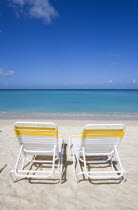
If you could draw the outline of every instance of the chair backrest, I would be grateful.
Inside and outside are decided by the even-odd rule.
[[[37,122],[16,122],[14,125],[14,130],[15,134],[18,139],[19,143],[23,145],[23,150],[28,154],[37,154],[42,155],[41,151],[49,151],[53,149],[55,144],[56,145],[58,150],[58,130],[57,126],[53,123]],[[33,152],[30,152],[31,151]]]
[[[114,147],[114,146],[118,147],[120,142],[123,137],[125,130],[125,126],[121,124],[88,124],[83,128],[82,135],[82,146],[84,146],[86,154],[87,153],[109,153],[113,151]]]

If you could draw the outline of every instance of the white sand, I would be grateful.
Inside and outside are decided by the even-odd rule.
[[[59,120],[51,120],[59,126],[59,133],[63,135],[66,143],[68,144],[68,139],[70,135],[75,134],[79,134],[83,126],[88,123],[122,123],[126,125],[126,132],[123,140],[120,145],[119,152],[122,163],[124,167],[128,172],[127,182],[122,182],[119,184],[110,184],[106,183],[102,184],[95,184],[88,181],[82,181],[77,184],[74,180],[72,168],[72,158],[70,155],[69,149],[67,146],[67,181],[62,184],[58,183],[58,184],[53,180],[54,185],[47,181],[32,181],[31,183],[27,180],[22,180],[16,183],[13,183],[8,173],[13,166],[14,166],[19,148],[18,143],[14,135],[13,130],[13,124],[17,120],[0,120],[0,141],[0,209],[70,209],[101,209],[110,209],[114,210],[121,209],[123,210],[128,209],[138,209],[138,121],[91,121]]]

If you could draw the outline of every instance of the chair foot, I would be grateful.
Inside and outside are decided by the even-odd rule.
[[[60,184],[62,184],[62,172],[60,175]]]
[[[122,177],[122,181],[125,182],[127,181],[127,175],[125,175]]]
[[[14,180],[12,173],[14,173],[13,169],[12,171],[9,172],[10,175],[13,182],[14,182],[15,184],[18,179],[17,175]]]
[[[78,183],[79,183],[79,176],[75,174],[75,182]]]

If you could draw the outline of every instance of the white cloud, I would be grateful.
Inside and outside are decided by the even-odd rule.
[[[24,5],[26,0],[11,0],[13,3],[21,5],[21,6]],[[28,0],[28,1],[29,1],[30,0]]]
[[[109,80],[108,83],[111,84],[114,82],[111,80]]]
[[[0,76],[11,76],[15,74],[15,71],[11,70],[8,70],[0,69]]]
[[[22,14],[32,18],[43,19],[45,23],[50,23],[52,18],[56,16],[58,16],[58,14],[56,10],[54,8],[50,3],[49,0],[10,0],[13,4],[13,5],[17,7],[16,9],[16,13],[18,16]]]
[[[137,82],[134,78],[132,81],[132,84],[136,84]]]

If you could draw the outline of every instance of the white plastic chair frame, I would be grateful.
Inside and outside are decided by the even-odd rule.
[[[113,179],[122,179],[124,178],[124,182],[126,180],[124,177],[124,174],[128,174],[127,173],[123,168],[117,149],[121,141],[121,137],[117,145],[113,145],[113,149],[109,152],[102,152],[104,153],[98,152],[86,152],[85,149],[85,143],[83,146],[83,143],[84,139],[81,139],[81,144],[79,149],[79,153],[77,154],[75,150],[75,146],[76,145],[72,144],[72,138],[76,135],[74,135],[69,138],[69,146],[71,150],[73,157],[73,168],[76,182],[79,182],[79,175],[86,175],[87,177],[88,178],[96,180]],[[112,170],[108,171],[88,171],[87,168],[87,163],[95,164],[108,163],[108,162],[110,161],[112,169]],[[89,124],[85,126],[84,127],[82,131],[82,132],[87,128],[93,127],[92,128],[96,127],[100,127],[101,128],[106,126],[108,130],[109,129],[112,127],[113,130],[115,126],[119,126],[122,127],[122,130],[125,131],[125,126],[122,124]],[[107,157],[107,159],[105,160],[87,161],[86,157]],[[120,170],[114,171],[116,170],[113,171],[113,161],[117,161],[116,162],[119,166]],[[82,162],[84,167],[84,168],[83,172],[81,166],[80,162]],[[76,168],[78,165],[79,170],[77,172]],[[93,141],[93,139],[90,140]]]
[[[19,140],[20,149],[15,166],[10,172],[9,172],[14,182],[17,181],[18,178],[32,178],[36,179],[45,178],[45,179],[51,176],[55,173],[58,173],[59,175],[60,183],[62,183],[63,167],[63,154],[64,150],[63,143],[63,138],[60,146],[62,148],[59,148],[58,140],[58,136],[53,140],[55,140],[53,143],[51,139],[47,139],[49,142],[49,144],[52,144],[53,148],[54,149],[48,150],[44,149],[43,152],[41,149],[41,151],[36,148],[36,150],[32,149],[33,150],[29,150],[24,148],[24,144],[22,141],[22,136],[18,135],[20,136],[17,136],[18,142]],[[52,165],[51,170],[45,171],[47,170],[24,170],[25,165],[24,164],[25,160],[27,160],[29,164],[30,163],[51,163]],[[56,129],[58,130],[57,126],[53,123],[37,122],[16,122],[14,125],[14,129],[16,129],[16,127],[22,125],[22,127],[27,126],[31,129],[33,127],[40,128],[35,126],[51,126]],[[52,160],[36,160],[33,158],[31,161],[27,156],[28,154],[34,156],[32,157],[36,157],[37,155],[42,156],[48,156],[52,157]],[[55,163],[58,159],[58,166],[56,171],[55,169]],[[31,135],[32,141],[32,147],[35,143],[35,139],[34,141],[32,136]],[[16,176],[15,181],[13,178],[12,174],[14,174]],[[40,138],[38,135],[38,140],[41,139],[41,135]],[[45,143],[45,148],[47,145],[47,143]],[[43,144],[45,140],[45,139],[43,139]],[[30,139],[30,136],[27,138]],[[39,132],[41,133],[41,129]],[[45,128],[47,127],[42,127]]]

